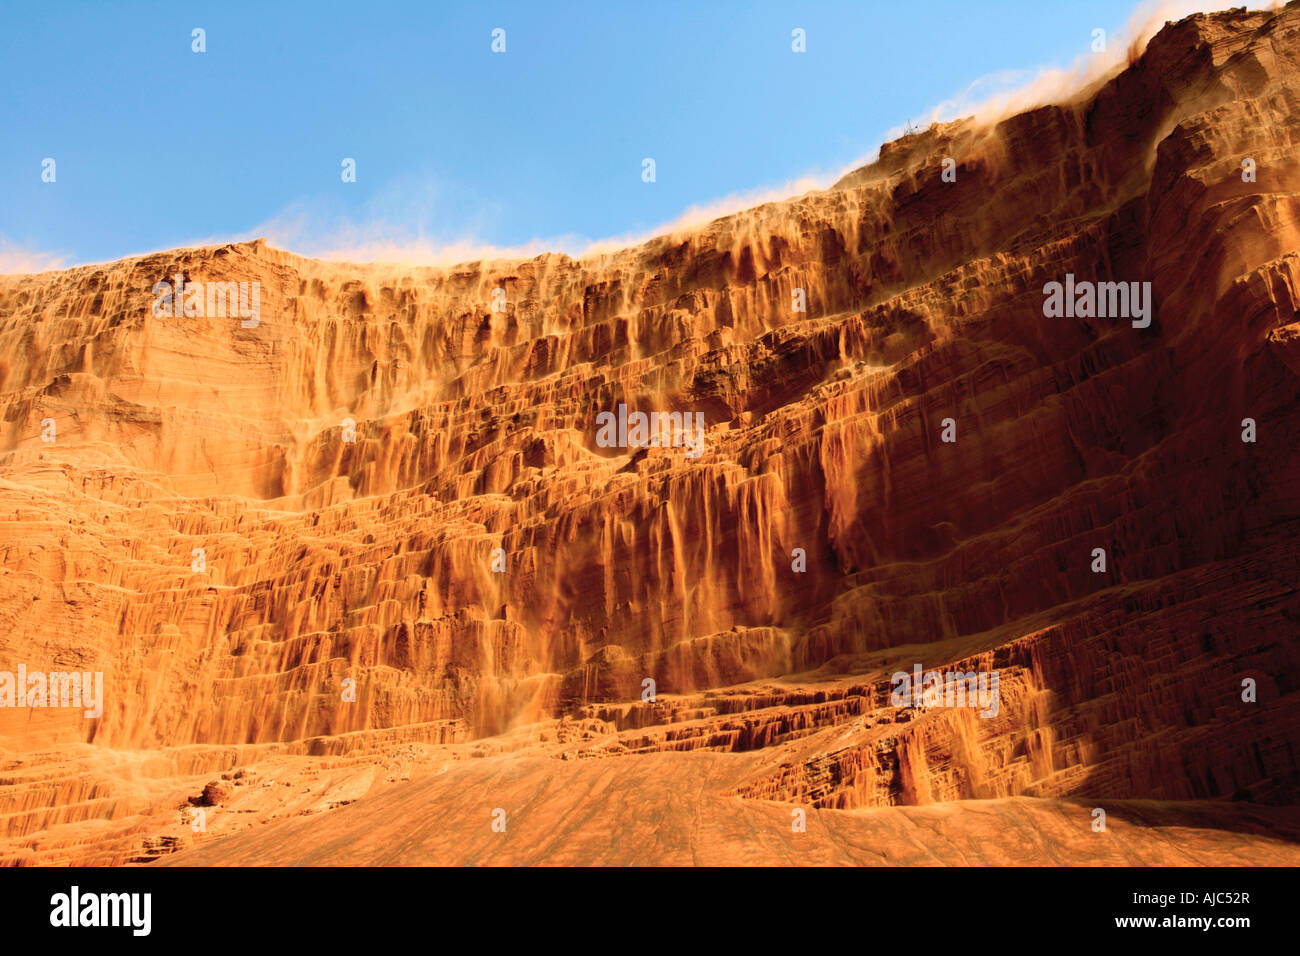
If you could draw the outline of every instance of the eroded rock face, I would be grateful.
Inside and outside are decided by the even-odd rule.
[[[319,263],[256,243],[177,251],[55,273],[0,278],[0,668],[104,673],[103,714],[94,720],[69,707],[0,709],[0,859],[22,862],[142,862],[198,842],[196,862],[240,859],[248,820],[329,811],[453,764],[464,791],[491,789],[473,770],[550,756],[553,773],[587,779],[590,758],[646,759],[670,775],[679,750],[725,751],[746,762],[701,775],[702,805],[790,825],[760,800],[838,811],[967,800],[1078,800],[1079,832],[1060,844],[1087,857],[1088,809],[1106,799],[1295,801],[1300,619],[1300,417],[1296,306],[1300,272],[1300,6],[1276,12],[1199,15],[1165,28],[1128,70],[1069,104],[1039,108],[988,127],[967,120],[904,138],[829,190],[771,204],[613,254],[474,263],[453,270]],[[998,713],[891,703],[890,674],[914,667],[999,673]],[[1150,283],[1155,312],[1147,328],[1120,317],[1045,317],[1044,286],[1064,279]],[[703,414],[704,449],[604,447],[598,417],[625,404],[630,411]],[[258,283],[257,325],[230,314],[154,315],[155,282]],[[186,807],[215,772],[256,764],[264,775],[231,780],[196,831]],[[483,808],[439,784],[443,827],[487,828]],[[1283,825],[1235,825],[1223,808],[1212,825],[1249,833]],[[1266,850],[1295,863],[1290,836]],[[1159,813],[1145,804],[1133,842]],[[1141,862],[1174,860],[1156,842]],[[806,835],[834,845],[836,825]]]

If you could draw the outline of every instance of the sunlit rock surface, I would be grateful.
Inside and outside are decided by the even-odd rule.
[[[0,670],[103,672],[103,716],[71,708],[0,708],[0,863],[556,863],[1211,864],[1300,862],[1296,759],[1300,738],[1300,319],[1300,6],[1270,13],[1201,14],[1165,28],[1127,70],[1073,100],[984,126],[970,119],[903,138],[829,190],[759,207],[613,254],[474,263],[451,269],[321,263],[255,243],[176,251],[54,273],[0,277]],[[1043,287],[1075,279],[1152,283],[1153,319],[1045,317]],[[601,447],[597,416],[622,404],[633,410],[704,413],[704,449]],[[998,672],[998,712],[891,702],[891,673],[928,670]],[[155,282],[258,282],[260,318],[153,315]]]

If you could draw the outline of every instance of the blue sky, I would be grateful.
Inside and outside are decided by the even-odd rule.
[[[1120,32],[1134,11],[1134,0],[972,2],[760,2],[374,3],[4,3],[0,8],[0,130],[0,248],[56,255],[65,264],[100,261],[186,244],[273,233],[271,241],[308,253],[377,241],[519,246],[538,238],[555,245],[644,233],[722,196],[780,188],[810,174],[827,178],[875,150],[886,135],[989,76],[1022,82],[1039,67],[1067,67],[1088,55],[1093,27]],[[341,182],[342,158],[356,159],[357,182]],[[791,52],[791,30],[806,30],[807,53]],[[191,52],[191,30],[206,30],[206,53]],[[506,53],[493,54],[491,31],[506,29]],[[40,181],[45,157],[56,159],[56,182]],[[656,161],[656,182],[641,181],[645,156]]]

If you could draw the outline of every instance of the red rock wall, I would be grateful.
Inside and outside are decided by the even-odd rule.
[[[1299,226],[1300,9],[1193,17],[1163,31],[1125,72],[1068,104],[1036,109],[989,127],[964,120],[886,145],[879,161],[820,191],[611,254],[478,263],[451,270],[317,263],[255,243],[177,251],[57,273],[0,277],[0,662],[106,672],[106,712],[93,725],[63,711],[0,711],[0,746],[13,753],[84,741],[107,751],[303,742],[336,753],[339,734],[406,729],[416,740],[456,742],[639,698],[645,677],[673,696],[798,673],[808,680],[964,659],[1005,670],[999,719],[944,712],[871,743],[741,788],[747,795],[811,795],[825,806],[920,803],[976,796],[1102,794],[1165,799],[1294,795],[1300,610],[1294,537],[1300,525]],[[623,403],[642,411],[700,410],[710,425],[702,457],[663,447],[636,454],[596,446],[596,416]],[[1152,283],[1156,310],[1146,330],[1121,319],[1045,318],[1042,288],[1065,277]],[[260,282],[261,321],[153,316],[151,286],[180,272],[191,280]],[[865,703],[805,718],[780,713],[699,736],[710,748],[744,749],[871,710]],[[13,787],[0,812],[88,797]],[[1258,680],[1259,703],[1241,703],[1241,678]],[[629,749],[679,746],[658,731]],[[1257,421],[1258,442],[1240,441],[1244,417]],[[191,572],[193,548],[206,549],[207,572]],[[956,159],[957,182],[941,180],[943,158]],[[1256,160],[1257,181],[1242,182],[1242,158]],[[807,313],[792,312],[792,290],[806,290]],[[1090,570],[1096,547],[1107,549],[1106,573]],[[356,680],[357,702],[341,701],[343,679]],[[807,571],[792,572],[792,549],[806,550]],[[956,443],[941,441],[943,419],[956,421]],[[490,308],[496,287],[507,290],[504,314]],[[55,443],[40,440],[45,418],[57,424]],[[655,727],[644,713],[615,726]]]

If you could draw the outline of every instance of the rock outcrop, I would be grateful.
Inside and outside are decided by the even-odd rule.
[[[1297,862],[1300,692],[1300,317],[1300,4],[1277,11],[1198,15],[1165,27],[1128,68],[1077,98],[987,125],[969,119],[905,137],[832,187],[612,253],[424,268],[315,262],[256,242],[169,252],[53,273],[0,277],[0,671],[103,673],[102,714],[64,706],[0,708],[0,860],[19,863],[234,862],[737,862],[845,862]],[[997,673],[997,712],[892,699],[892,673]],[[1046,316],[1044,286],[1070,283],[1149,283],[1151,314]],[[625,410],[703,415],[702,443],[606,448],[601,415]],[[256,317],[206,301],[157,315],[157,282],[257,284]],[[1020,859],[969,849],[981,836],[1012,825],[1038,836]],[[913,835],[929,804],[953,805],[927,848]],[[390,851],[391,815],[426,835]],[[492,828],[494,808],[504,809],[510,842]],[[1094,807],[1112,814],[1111,831],[1094,830]]]

